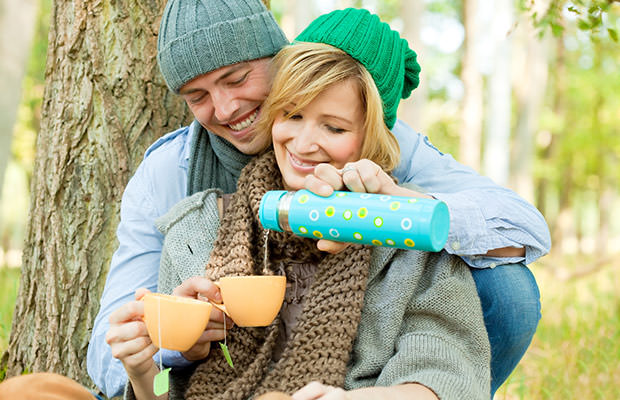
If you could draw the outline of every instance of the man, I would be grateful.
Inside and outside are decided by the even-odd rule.
[[[118,230],[119,248],[114,254],[88,351],[88,372],[99,388],[109,396],[119,395],[127,379],[123,366],[114,356],[132,354],[132,341],[147,340],[140,302],[132,301],[134,293],[140,286],[156,291],[163,236],[155,228],[155,220],[181,199],[203,189],[217,187],[226,192],[234,192],[240,171],[249,159],[270,145],[270,132],[255,132],[254,125],[269,88],[268,69],[270,57],[288,42],[272,17],[259,0],[211,0],[207,3],[188,0],[171,0],[167,5],[162,18],[158,44],[158,59],[161,71],[170,89],[183,97],[195,117],[193,123],[161,138],[150,147],[124,193]],[[527,349],[539,319],[539,293],[533,277],[525,265],[546,253],[550,244],[546,223],[538,211],[515,194],[458,163],[432,146],[427,138],[414,132],[399,120],[393,130],[401,148],[401,164],[393,173],[402,182],[415,183],[428,194],[446,202],[451,211],[451,229],[446,248],[448,252],[459,255],[470,265],[480,295],[492,349],[493,391],[504,381]],[[165,365],[179,367],[186,366],[205,356],[200,343],[185,353],[162,351]],[[318,173],[316,178],[307,182],[307,187],[322,195],[333,188]],[[226,321],[221,317],[208,326],[200,341],[219,340],[214,334]],[[187,286],[188,292],[209,295],[210,288],[201,288],[199,279]],[[341,245],[321,240],[318,245],[321,250],[338,251]],[[133,319],[133,324],[120,324]]]

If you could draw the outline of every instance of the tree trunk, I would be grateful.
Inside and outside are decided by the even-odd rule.
[[[519,57],[515,57],[514,69],[516,73],[514,77],[514,91],[517,104],[517,116],[514,145],[512,146],[511,179],[511,186],[528,201],[534,201],[534,189],[532,173],[535,152],[534,143],[534,136],[537,128],[546,90],[548,74],[548,38],[536,38],[536,32],[532,24],[526,22],[518,32],[518,44]],[[523,18],[532,18],[528,15]]]
[[[37,19],[38,0],[3,0],[0,4],[0,52],[1,56],[0,61],[0,110],[0,195],[2,191],[6,167],[11,153],[11,145],[14,125],[16,120],[18,108],[21,98],[21,85],[26,70]]]
[[[481,141],[483,114],[483,80],[477,64],[480,56],[476,48],[479,38],[479,25],[477,21],[477,6],[478,0],[464,0],[463,5],[463,21],[465,32],[463,52],[461,78],[464,88],[464,95],[462,103],[461,119],[459,133],[460,137],[459,154],[459,161],[478,171],[480,170]]]
[[[564,34],[558,37],[553,39],[555,53],[554,56],[555,62],[551,67],[554,72],[550,87],[553,88],[553,99],[552,103],[553,113],[564,121],[568,120],[566,100],[568,89],[568,75],[566,63],[566,55],[564,45]],[[563,189],[558,182],[553,182],[548,176],[544,175],[539,180],[537,184],[536,206],[547,220],[551,232],[555,232],[557,223],[559,219],[558,214],[553,216],[548,213],[548,194],[550,191],[550,185],[556,184],[558,193]],[[555,130],[548,133],[548,143],[545,143],[540,156],[541,163],[549,164],[557,157],[559,141],[565,126],[570,126],[565,121],[560,127]],[[561,243],[554,240],[552,242],[554,248],[560,248]],[[551,239],[555,239],[554,234]]]
[[[425,1],[402,1],[400,9],[403,22],[403,30],[401,36],[407,40],[410,47],[417,53],[418,62],[423,65],[425,56],[425,49],[421,37],[422,18],[425,11]],[[428,122],[425,118],[425,107],[427,102],[428,92],[428,81],[424,68],[422,68],[419,87],[414,90],[411,97],[401,102],[398,112],[398,117],[408,124],[415,130],[419,132],[426,132]]]
[[[88,386],[92,386],[86,372],[86,349],[112,253],[116,249],[115,231],[119,218],[120,199],[128,179],[139,163],[147,146],[164,133],[177,128],[187,121],[187,111],[182,101],[168,91],[159,73],[156,58],[156,38],[164,0],[131,2],[124,0],[58,1],[52,7],[41,130],[38,137],[36,158],[31,190],[32,194],[20,285],[8,350],[3,359],[9,377],[27,371],[51,371],[64,374]]]
[[[511,124],[511,79],[510,79],[512,40],[510,33],[513,21],[513,0],[496,0],[491,31],[493,39],[493,69],[489,77],[487,106],[488,116],[484,155],[484,172],[497,183],[506,186],[509,173],[509,143]]]

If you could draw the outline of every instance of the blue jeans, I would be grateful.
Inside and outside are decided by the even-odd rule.
[[[530,270],[523,264],[511,264],[483,269],[470,268],[474,279],[481,302],[485,323],[491,346],[491,398],[512,372],[525,353],[532,339],[541,316],[540,309],[540,293],[534,277]]]

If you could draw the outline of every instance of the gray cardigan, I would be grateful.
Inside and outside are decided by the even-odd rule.
[[[477,292],[469,269],[461,259],[446,253],[429,253],[378,247],[373,249],[364,306],[344,385],[346,390],[374,386],[390,386],[410,382],[417,382],[430,388],[442,399],[488,399],[490,394],[490,348]],[[189,277],[203,275],[219,226],[216,191],[208,190],[184,199],[156,222],[165,237],[159,276],[159,291],[167,294]],[[187,370],[179,369],[171,375],[170,400],[183,398],[183,388],[193,368]],[[130,389],[127,398],[132,398]]]

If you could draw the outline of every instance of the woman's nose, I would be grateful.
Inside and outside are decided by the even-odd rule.
[[[302,129],[298,130],[295,134],[295,149],[299,154],[306,153],[310,153],[318,151],[320,147],[318,142],[319,134],[313,124],[308,123],[304,123]]]

